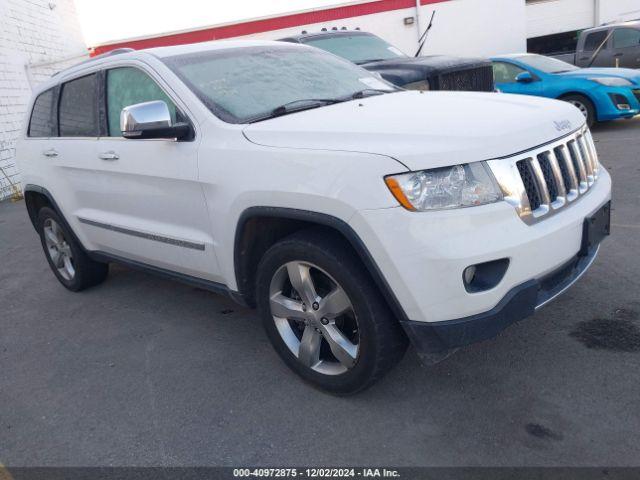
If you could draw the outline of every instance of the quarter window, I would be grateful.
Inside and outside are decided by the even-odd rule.
[[[34,103],[29,125],[28,132],[28,137],[53,137],[57,136],[57,124],[55,112],[55,105],[57,97],[54,89],[49,89],[39,95]]]
[[[109,136],[121,136],[120,123],[120,115],[123,108],[140,103],[160,100],[165,102],[169,109],[172,123],[176,123],[176,117],[177,111],[175,105],[159,86],[146,74],[137,68],[129,67],[111,69],[107,73],[107,105],[109,132]]]
[[[99,121],[97,97],[98,88],[97,75],[92,74],[63,84],[60,101],[59,114],[59,120],[60,136],[75,137],[95,137],[99,136]]]
[[[618,49],[619,48],[637,47],[640,46],[640,30],[633,29],[627,28],[621,28],[616,30],[615,31],[613,37],[614,48]]]
[[[494,62],[493,67],[494,77],[495,83],[516,83],[516,77],[520,74],[526,71],[524,69],[509,63],[501,62]]]
[[[584,51],[592,52],[598,49],[604,42],[608,34],[606,30],[599,31],[587,35],[584,46]]]

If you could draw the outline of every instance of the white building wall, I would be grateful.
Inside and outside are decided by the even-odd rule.
[[[640,0],[541,0],[528,3],[526,7],[526,24],[527,38],[531,38],[565,32],[590,28],[607,22],[620,21],[640,18]]]
[[[423,54],[441,53],[463,56],[481,56],[522,51],[526,51],[526,24],[524,0],[451,0],[446,2],[422,6],[420,13],[420,29],[425,30],[434,9],[437,13]],[[408,54],[413,54],[417,48],[418,32],[416,23],[408,26],[404,25],[404,18],[417,16],[415,7],[335,21],[330,23],[319,23],[251,35],[244,38],[278,39],[289,35],[299,34],[303,29],[311,32],[320,31],[321,28],[344,27],[351,29],[358,27],[382,37]]]
[[[0,0],[0,200],[6,198],[19,188],[19,175],[15,161],[15,143],[20,132],[31,92],[31,88],[60,69],[86,58],[87,52],[78,21],[73,0]]]

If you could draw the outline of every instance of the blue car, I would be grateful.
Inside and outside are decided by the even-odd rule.
[[[554,58],[533,54],[518,54],[492,57],[496,87],[500,92],[540,96],[568,101],[580,109],[587,119],[588,125],[592,125],[597,121],[606,121],[623,118],[631,118],[640,113],[640,70],[617,68],[580,68]]]

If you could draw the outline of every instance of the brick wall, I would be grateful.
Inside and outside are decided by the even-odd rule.
[[[15,161],[15,142],[21,130],[32,88],[59,70],[87,58],[86,48],[78,21],[73,0],[0,0],[0,201],[11,195],[14,187],[19,188],[20,177]]]

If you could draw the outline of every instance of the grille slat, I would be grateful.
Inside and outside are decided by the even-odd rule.
[[[588,187],[586,172],[584,164],[581,156],[576,145],[576,141],[572,140],[567,144],[570,156],[571,157],[575,172],[578,177],[579,183],[579,192],[583,193]]]
[[[587,179],[590,185],[593,184],[593,166],[591,158],[590,153],[587,148],[584,136],[578,136],[577,143],[579,152],[582,157],[585,168]]]

